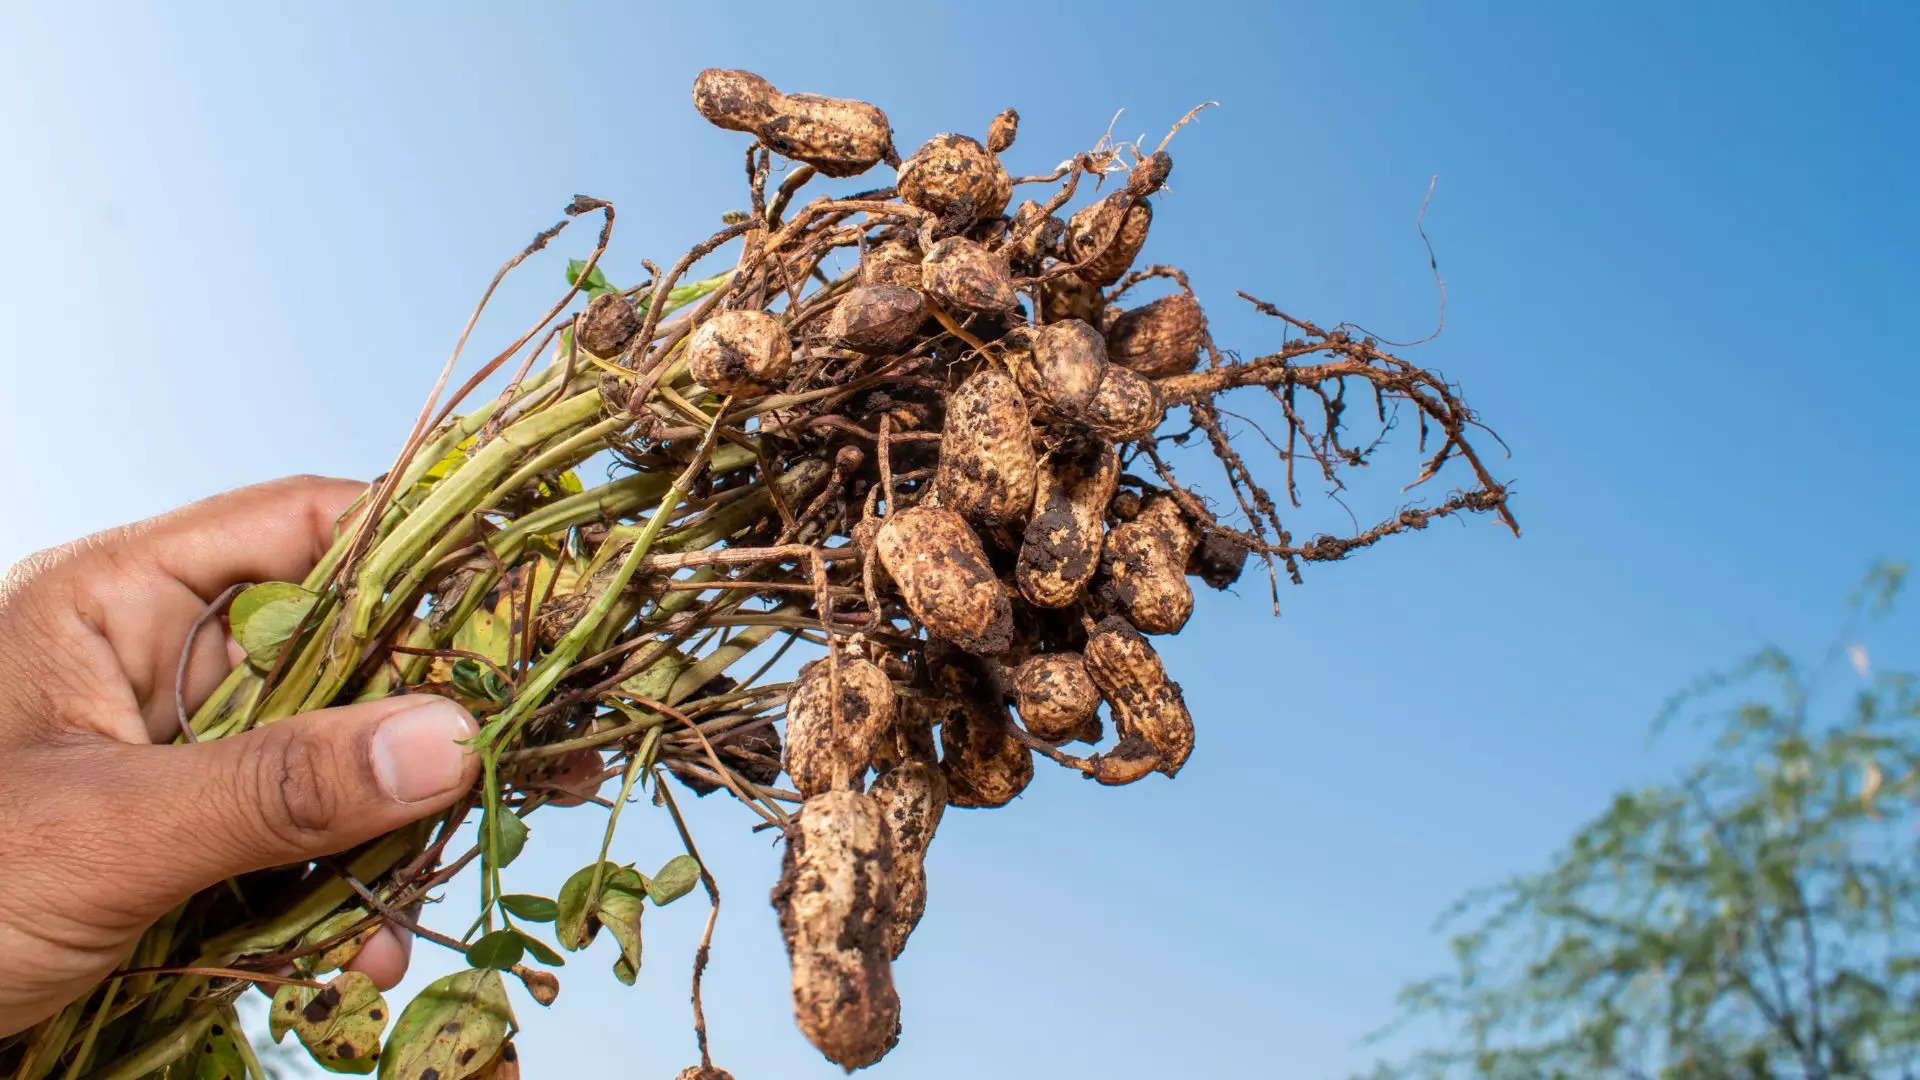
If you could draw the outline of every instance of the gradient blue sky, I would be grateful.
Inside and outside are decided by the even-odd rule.
[[[1662,775],[1686,740],[1646,748],[1646,720],[1669,690],[1762,641],[1822,644],[1846,589],[1874,557],[1912,554],[1919,455],[1911,321],[1920,230],[1913,6],[1459,5],[966,4],[937,7],[677,6],[41,5],[0,8],[0,205],[11,255],[0,267],[7,385],[0,403],[0,560],[236,484],[299,470],[363,476],[382,470],[479,291],[498,264],[579,190],[614,200],[622,217],[608,272],[622,282],[675,255],[739,201],[741,137],[707,127],[686,102],[693,72],[710,65],[756,68],[783,87],[866,97],[888,110],[902,146],[1021,108],[1016,167],[1038,172],[1097,137],[1120,107],[1122,133],[1158,132],[1199,100],[1222,102],[1176,139],[1173,189],[1160,203],[1149,256],[1189,266],[1222,341],[1253,354],[1279,337],[1231,296],[1240,287],[1326,324],[1348,319],[1403,340],[1432,327],[1436,296],[1412,222],[1430,175],[1440,177],[1427,224],[1451,290],[1446,332],[1416,356],[1452,376],[1508,443],[1523,541],[1484,521],[1442,526],[1310,573],[1271,619],[1258,586],[1203,599],[1191,630],[1164,648],[1201,725],[1198,752],[1180,778],[1106,792],[1049,770],[1011,810],[952,813],[932,850],[930,911],[898,971],[907,1030],[881,1076],[1333,1076],[1373,1058],[1358,1036],[1390,1015],[1394,987],[1445,962],[1429,919],[1464,888],[1536,863],[1615,786]],[[778,936],[765,900],[777,853],[738,810],[708,799],[693,819],[727,894],[707,1003],[719,1061],[743,1077],[832,1076],[791,1027]],[[555,1008],[520,1007],[533,1076],[617,1063],[622,1075],[665,1076],[695,1057],[684,1010],[688,957],[703,914],[694,899],[649,917],[646,972],[636,990],[615,985],[599,952],[569,963]],[[548,890],[591,855],[598,819],[539,816],[518,884]],[[503,293],[480,341],[508,339],[590,242],[583,229]],[[672,853],[664,818],[638,814],[616,854],[652,864]],[[1871,644],[1911,663],[1919,635],[1908,617]],[[1345,513],[1315,496],[1295,532],[1341,527]],[[1364,518],[1388,509],[1398,473],[1355,499]],[[445,923],[464,923],[471,897],[456,890]]]

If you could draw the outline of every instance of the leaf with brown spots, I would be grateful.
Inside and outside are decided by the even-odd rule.
[[[498,1052],[515,1025],[499,971],[470,969],[435,980],[407,1005],[395,1024],[379,1063],[379,1080],[459,1080],[472,1074]]]
[[[233,1010],[228,1007],[222,1009],[214,1021],[190,1048],[183,1069],[167,1075],[190,1076],[195,1080],[250,1080],[254,1074],[248,1064],[254,1060]]]
[[[270,1012],[270,1032],[277,1043],[291,1029],[317,1063],[335,1073],[366,1074],[374,1070],[389,1010],[385,1000],[368,975],[349,970],[319,990],[292,984],[282,985],[274,994]]]

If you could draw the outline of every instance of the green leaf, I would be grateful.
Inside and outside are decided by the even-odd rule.
[[[516,917],[532,922],[549,923],[554,922],[558,914],[558,906],[554,900],[540,896],[528,894],[509,894],[501,897],[500,902],[503,908]]]
[[[532,954],[539,961],[549,966],[564,966],[564,958],[550,946],[543,941],[530,935],[522,933],[522,938],[526,951]]]
[[[318,598],[316,594],[289,582],[264,582],[245,589],[235,597],[229,611],[231,632],[236,642],[245,650],[249,663],[263,671],[269,669],[276,659],[282,646],[291,638]]]
[[[494,823],[494,815],[488,815],[487,823],[489,828],[485,835],[497,846],[492,853],[496,867],[504,867],[512,863],[525,847],[529,830],[524,820],[510,810],[502,807],[497,814],[497,824]]]
[[[243,1049],[244,1037],[234,1012],[225,1008],[191,1051],[193,1080],[250,1080],[248,1061],[251,1056],[250,1048]]]
[[[569,261],[566,274],[569,285],[579,285],[587,291],[590,297],[596,297],[600,294],[619,290],[607,280],[597,263],[582,282],[581,275],[587,264],[585,260],[574,259]]]
[[[497,1053],[513,1025],[513,1014],[498,970],[476,969],[452,974],[430,983],[400,1014],[379,1061],[380,1080],[452,1080],[467,1075],[477,1062],[486,1062]]]
[[[503,929],[485,935],[469,947],[465,955],[468,962],[477,968],[510,969],[521,960],[525,950],[524,938],[517,930]]]
[[[270,1010],[270,1031],[277,1042],[291,1029],[319,1065],[335,1073],[365,1074],[373,1072],[389,1009],[370,977],[356,970],[342,973],[323,989],[284,984],[275,992]]]
[[[677,855],[661,867],[648,884],[648,893],[657,905],[664,906],[689,893],[700,880],[700,864],[688,854]]]

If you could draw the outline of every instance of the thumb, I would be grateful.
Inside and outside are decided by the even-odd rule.
[[[472,786],[479,760],[461,742],[477,733],[471,715],[451,700],[429,695],[405,695],[295,716],[231,738],[189,745],[131,747],[122,760],[133,774],[119,789],[121,800],[143,809],[124,847],[134,865],[129,880],[149,883],[163,906],[225,877],[339,852],[448,807]]]

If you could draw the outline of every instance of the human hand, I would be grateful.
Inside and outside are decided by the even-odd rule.
[[[232,875],[335,853],[445,808],[472,784],[479,765],[459,741],[475,733],[472,717],[445,697],[399,696],[293,717],[236,737],[176,746],[175,675],[184,639],[210,602],[236,582],[301,579],[331,543],[335,520],[365,488],[351,481],[295,477],[236,491],[30,557],[0,579],[0,1035],[18,1031],[53,1013],[119,966],[147,926],[196,891]],[[242,657],[211,620],[196,639],[185,675],[184,700],[191,711]],[[352,965],[385,988],[397,983],[407,964],[411,935],[389,926],[369,940]]]

